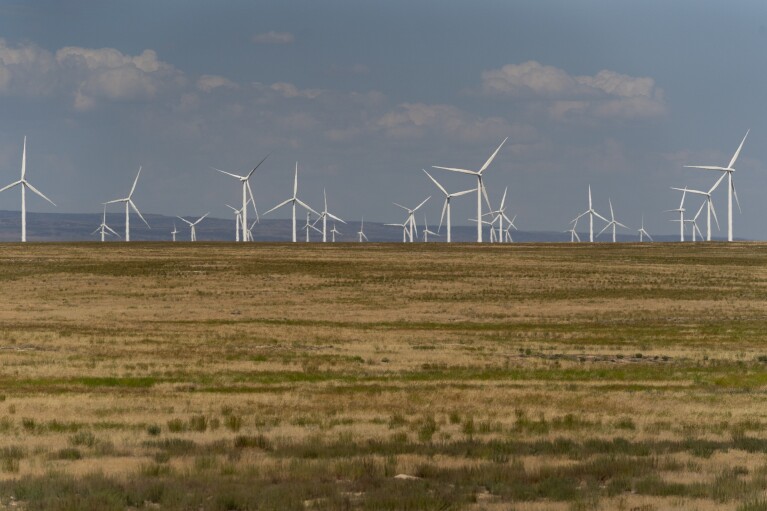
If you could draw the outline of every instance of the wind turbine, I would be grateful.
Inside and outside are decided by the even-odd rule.
[[[306,243],[310,242],[310,229],[312,229],[319,233],[323,233],[319,229],[315,227],[313,223],[310,222],[310,216],[311,214],[308,210],[306,213],[306,223],[302,229],[306,231]]]
[[[589,241],[592,242],[594,241],[593,217],[595,216],[606,222],[610,222],[593,209],[592,202],[592,198],[590,184],[588,188],[589,202],[589,208],[584,212],[577,216],[575,219],[576,220],[586,215],[589,215]]]
[[[479,171],[468,170],[464,169],[443,167],[439,166],[432,166],[435,168],[476,176],[477,180],[477,227],[477,242],[482,242],[482,224],[481,220],[482,216],[482,196],[484,196],[489,208],[491,206],[487,194],[482,181],[483,173],[489,166],[507,140],[508,140],[508,137],[503,141],[480,169]]]
[[[721,176],[711,188],[706,192],[698,190],[687,189],[686,192],[706,197],[707,209],[707,235],[706,237],[707,241],[711,241],[711,215],[713,214],[718,230],[719,228],[718,219],[712,201],[712,194],[719,185],[726,175],[727,174],[722,174]],[[671,187],[675,190],[683,191],[682,189]]]
[[[505,202],[507,195],[508,187],[505,188],[500,204],[499,209],[497,210],[486,213],[485,216],[490,215],[494,215],[492,219],[489,223],[491,227],[491,242],[494,238],[498,242],[502,242],[511,238],[508,227],[507,229],[503,229],[503,221],[506,220],[515,230],[517,226],[513,226],[513,220],[508,217],[505,212]],[[494,226],[497,221],[498,227],[497,235],[494,235]]]
[[[670,210],[666,210],[666,212],[677,212],[680,214],[680,218],[677,220],[671,220],[680,222],[680,241],[684,243],[684,211],[685,213],[684,202],[687,191],[688,191],[686,187],[683,189],[676,189],[683,192],[679,208]]]
[[[235,228],[236,236],[236,242],[240,242],[240,235],[242,219],[242,214],[241,210],[234,207],[228,204],[225,205],[230,208],[235,216],[236,224],[236,230]]]
[[[408,229],[409,231],[409,241],[413,243],[414,237],[414,229],[415,231],[415,236],[417,236],[417,228],[416,223],[414,217],[414,213],[420,208],[429,200],[431,196],[429,196],[420,203],[419,205],[412,209],[408,208],[397,203],[393,203],[397,206],[407,211],[408,211],[408,217],[405,223],[409,225]]]
[[[172,232],[171,230],[172,237],[172,241],[175,242],[176,242],[176,236],[178,233],[177,228],[175,222],[173,224],[174,228]]]
[[[368,241],[368,239],[364,232],[364,217],[362,217],[360,228],[360,230],[357,234],[359,238],[359,242],[362,242],[363,240]]]
[[[326,191],[327,190],[323,189],[324,203],[324,210],[320,214],[319,218],[315,221],[315,225],[319,220],[322,220],[322,234],[323,242],[327,242],[327,235],[326,237],[327,229],[327,218],[329,217],[334,220],[339,221],[345,224],[347,223],[340,218],[332,214],[328,211]]]
[[[20,180],[14,182],[0,189],[0,192],[10,189],[20,184],[21,192],[21,241],[26,243],[26,188],[28,188],[35,193],[56,207],[55,203],[54,203],[26,180],[26,136],[24,137],[21,170],[21,175]]]
[[[581,240],[576,230],[578,218],[575,219],[571,221],[572,227],[568,230],[562,232],[566,233],[570,233],[571,241],[571,243],[574,243],[576,239],[579,243]]]
[[[101,242],[105,242],[105,235],[108,234],[117,236],[119,238],[118,234],[106,224],[106,204],[104,204],[104,207],[102,221],[98,228],[91,233],[91,235],[95,234],[100,231]]]
[[[628,229],[628,227],[621,223],[615,220],[614,216],[613,209],[611,202],[611,199],[608,199],[610,207],[611,219],[608,223],[597,236],[597,237],[607,230],[608,228],[612,227],[612,242],[615,243],[616,241],[616,229],[618,225],[624,228]]]
[[[245,241],[249,242],[253,242],[254,241],[254,237],[252,231],[255,226],[259,221],[258,219],[257,219],[253,221],[247,229],[247,238]]]
[[[705,200],[701,205],[699,209],[692,219],[686,219],[685,222],[691,224],[692,228],[692,242],[697,242],[696,232],[700,234],[700,238],[703,239],[703,235],[698,227],[697,223],[697,219],[703,211],[703,207],[706,206]]]
[[[275,210],[287,204],[292,204],[292,242],[297,242],[296,219],[296,204],[300,205],[305,209],[319,216],[320,214],[302,201],[297,197],[298,177],[298,163],[296,161],[293,193],[292,197],[282,202],[263,214],[266,215]]]
[[[400,224],[396,223],[387,223],[383,225],[388,226],[392,226],[401,227],[403,230],[403,237],[402,241],[403,243],[407,242],[408,230],[410,224],[408,220],[406,220],[406,221]]]
[[[646,236],[650,239],[651,243],[653,240],[649,233],[644,229],[643,216],[642,214],[641,225],[640,229],[638,229],[638,232],[640,236],[640,240],[638,241],[643,242],[644,240],[644,236]]]
[[[196,234],[196,225],[211,213],[207,213],[195,221],[191,222],[179,216],[178,218],[189,225],[191,233],[190,236],[190,241],[194,242],[197,241]]]
[[[106,204],[117,203],[121,202],[125,203],[125,241],[130,242],[130,225],[129,218],[130,208],[132,208],[135,212],[150,229],[151,228],[138,209],[132,200],[132,196],[135,190],[142,168],[141,166],[140,166],[129,195],[125,198],[108,201]]]
[[[725,172],[728,179],[728,241],[733,241],[733,227],[732,204],[732,199],[734,195],[740,212],[740,207],[739,202],[733,181],[733,177],[732,175],[735,170],[734,166],[750,130],[747,130],[745,135],[727,167],[726,167],[691,165],[686,165],[685,168],[692,168]]]
[[[471,193],[475,191],[475,189],[471,189],[449,194],[443,186],[424,169],[422,169],[426,174],[445,195],[445,199],[442,210],[438,231],[440,231],[445,214],[447,216],[447,220],[446,224],[447,228],[447,234],[446,241],[451,243],[451,198],[457,197]]]
[[[428,242],[428,238],[429,234],[436,236],[440,236],[439,234],[431,231],[428,228],[426,217],[424,216],[423,242]]]
[[[513,227],[514,230],[518,230],[514,223],[515,218],[516,220],[516,215],[510,220],[509,221],[507,216],[508,226],[505,228],[504,233],[505,239],[504,237],[504,242],[513,242],[513,239],[510,232]]]
[[[337,233],[340,237],[341,236],[341,232],[336,229],[336,226],[334,221],[333,227],[334,228],[330,231],[332,235],[332,239],[331,240],[334,244],[336,240],[335,239]]]
[[[269,156],[268,155],[246,175],[243,176],[224,171],[216,168],[212,168],[221,173],[228,175],[237,179],[242,183],[242,217],[240,222],[242,230],[242,240],[247,241],[247,225],[247,214],[248,194],[253,204],[253,208],[256,215],[256,219],[258,220],[258,213],[256,205],[249,182],[249,180],[252,175]]]

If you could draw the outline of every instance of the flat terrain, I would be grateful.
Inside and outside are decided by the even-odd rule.
[[[0,244],[0,509],[198,509],[209,510],[284,509],[663,510],[767,510],[767,244],[729,244],[375,245],[94,244]]]

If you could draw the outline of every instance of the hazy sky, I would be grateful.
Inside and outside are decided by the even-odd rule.
[[[509,185],[509,210],[521,230],[562,230],[587,204],[587,185],[591,183],[596,209],[607,215],[610,196],[618,219],[636,229],[642,213],[649,232],[670,233],[678,230],[663,210],[678,207],[679,197],[669,186],[709,187],[719,175],[681,168],[683,164],[726,165],[748,128],[752,129],[737,166],[735,181],[744,214],[735,215],[735,236],[767,239],[767,167],[767,50],[767,2],[644,1],[395,1],[379,2],[339,1],[23,1],[5,0],[0,7],[0,186],[18,179],[23,135],[28,135],[28,178],[59,205],[60,212],[97,212],[101,201],[126,196],[139,165],[145,167],[134,200],[144,213],[227,216],[226,202],[237,204],[238,183],[209,169],[213,166],[242,174],[271,152],[252,183],[260,211],[264,211],[290,195],[294,162],[299,161],[299,195],[319,209],[323,187],[327,187],[331,211],[348,220],[403,221],[405,215],[391,203],[415,204],[432,194],[425,211],[431,223],[439,220],[442,198],[420,169],[436,165],[478,168],[505,136],[509,141],[485,176],[494,203]],[[472,179],[435,170],[433,175],[453,191],[472,187]],[[466,224],[476,205],[472,198],[454,201],[454,224]],[[721,186],[714,200],[723,230],[726,222],[726,190]],[[18,192],[0,194],[0,209],[19,209]],[[40,199],[28,200],[32,211],[54,211]],[[696,211],[700,201],[691,200],[686,209]]]

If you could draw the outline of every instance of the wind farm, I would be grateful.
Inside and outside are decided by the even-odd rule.
[[[8,0],[0,8],[0,470],[0,511],[767,511],[767,322],[767,158],[763,50],[767,35],[762,4],[623,2],[217,2],[69,2]]]

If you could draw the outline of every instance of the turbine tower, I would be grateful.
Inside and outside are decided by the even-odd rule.
[[[480,169],[479,171],[468,170],[464,169],[443,167],[441,166],[432,166],[435,168],[476,176],[477,180],[477,227],[477,242],[482,242],[482,197],[483,195],[490,209],[491,206],[487,194],[482,181],[483,173],[489,166],[507,140],[508,140],[508,136],[498,147],[495,151]]]
[[[452,241],[451,238],[451,199],[455,197],[466,195],[475,191],[475,189],[470,189],[450,194],[446,190],[439,182],[424,169],[422,169],[426,174],[442,192],[445,196],[445,200],[443,205],[438,232],[441,230],[442,223],[446,214],[446,225],[447,231],[446,240],[448,243]]]
[[[100,231],[101,242],[105,242],[105,235],[109,234],[110,235],[114,235],[119,238],[118,234],[106,224],[106,204],[104,204],[103,214],[102,221],[98,228],[91,233],[91,235],[95,234]]]
[[[628,227],[621,223],[615,220],[613,209],[611,202],[611,199],[608,198],[610,207],[611,219],[608,223],[597,236],[597,237],[607,230],[608,228],[612,227],[612,242],[615,243],[616,241],[616,227],[619,226],[628,229]]]
[[[140,166],[139,169],[130,192],[127,198],[117,199],[106,202],[106,204],[117,203],[121,202],[125,203],[125,241],[130,242],[130,227],[129,216],[130,208],[132,208],[145,224],[151,229],[151,228],[138,209],[132,200],[132,196],[135,190],[142,168]]]
[[[586,215],[589,215],[589,241],[592,242],[594,241],[594,235],[593,220],[594,216],[595,216],[606,222],[610,222],[593,209],[592,202],[592,198],[590,184],[588,188],[589,202],[589,207],[587,210],[576,217],[575,220],[577,220]]]
[[[258,220],[258,213],[255,200],[253,196],[249,181],[250,178],[254,173],[269,156],[268,154],[245,176],[238,175],[215,168],[217,171],[237,179],[241,182],[242,186],[242,215],[240,223],[242,227],[242,240],[246,241],[248,236],[247,231],[247,214],[248,194],[253,204],[253,208],[256,215],[256,219]]]
[[[302,201],[297,197],[298,179],[298,162],[296,162],[295,171],[293,194],[291,198],[285,200],[263,214],[266,215],[287,204],[292,204],[292,242],[297,242],[296,217],[296,204],[300,205],[305,209],[319,216],[320,214]]]
[[[189,225],[190,229],[190,241],[195,242],[197,241],[196,234],[196,225],[211,213],[207,213],[195,221],[191,222],[179,216],[178,218]]]
[[[242,214],[241,210],[234,207],[228,204],[225,205],[232,210],[235,217],[236,225],[235,234],[236,242],[240,242],[240,237],[242,218]]]
[[[21,189],[21,241],[26,243],[26,188],[29,188],[33,192],[43,198],[54,206],[56,206],[54,203],[26,180],[26,135],[24,138],[23,146],[21,172],[20,180],[14,182],[0,189],[0,192],[10,189],[18,185]]]
[[[745,135],[727,167],[692,165],[686,165],[685,168],[690,168],[719,171],[726,173],[728,180],[728,240],[729,242],[733,241],[733,226],[732,203],[733,194],[734,196],[740,212],[740,207],[739,202],[735,188],[732,175],[735,171],[734,166],[750,130],[747,130]]]

